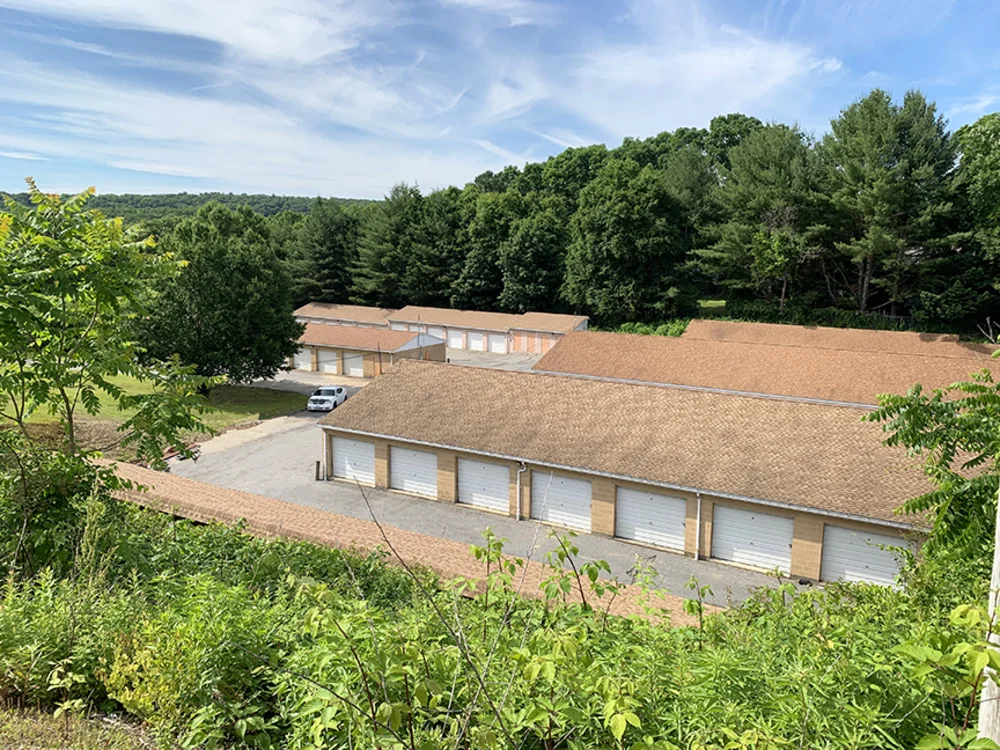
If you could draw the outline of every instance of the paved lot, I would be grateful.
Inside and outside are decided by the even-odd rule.
[[[246,491],[363,520],[372,518],[357,486],[337,481],[315,481],[315,463],[321,456],[321,435],[316,423],[320,415],[305,412],[270,420],[252,428],[225,434],[205,444],[198,462],[172,460],[171,472],[227,488]],[[547,537],[549,527],[526,520],[520,521],[480,510],[413,497],[390,491],[366,489],[371,506],[379,521],[398,528],[467,544],[481,544],[481,532],[488,526],[507,540],[506,552],[539,561],[554,545]],[[580,535],[576,540],[582,560],[606,560],[620,580],[627,581],[638,557],[657,571],[661,588],[680,596],[691,596],[684,586],[694,575],[702,585],[711,585],[714,595],[709,601],[722,605],[744,599],[755,586],[776,585],[776,580],[761,573],[710,561],[696,561],[682,556],[603,537]]]
[[[492,354],[488,353],[448,348],[447,353],[448,361],[453,364],[467,366],[509,370],[529,370],[541,358],[542,354],[523,353],[501,354]]]
[[[371,381],[367,379],[343,376],[304,370],[294,370],[287,372],[280,372],[272,379],[256,381],[250,385],[254,387],[291,391],[310,396],[317,387],[329,385],[342,385],[347,387],[348,396],[352,395]]]

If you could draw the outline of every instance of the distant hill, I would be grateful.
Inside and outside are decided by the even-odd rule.
[[[245,205],[267,217],[286,211],[308,213],[314,197],[256,194],[242,194],[209,192],[204,193],[122,194],[99,194],[88,202],[88,207],[98,209],[110,216],[121,216],[127,221],[152,220],[193,214],[205,203],[216,201],[230,207]],[[343,204],[360,204],[372,202],[364,199],[333,198]],[[27,205],[29,201],[27,193],[8,194],[17,201]]]

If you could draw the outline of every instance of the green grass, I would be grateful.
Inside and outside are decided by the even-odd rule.
[[[304,409],[308,397],[289,391],[233,385],[223,385],[212,390],[207,397],[207,402],[215,409],[202,416],[203,421],[216,432],[241,424],[268,419]],[[118,411],[116,400],[101,392],[99,412],[95,415],[86,414],[81,407],[76,418],[80,443],[89,448],[101,448],[112,443],[117,436],[115,432],[116,427],[132,415],[131,410]],[[38,411],[30,417],[29,423],[39,428],[39,435],[43,437],[52,433],[52,439],[57,439],[53,431],[59,417],[46,411]],[[109,380],[129,394],[149,392],[148,386],[128,376],[117,376]],[[191,435],[196,440],[204,435]]]
[[[149,750],[158,746],[136,726],[119,722],[113,723],[98,720],[69,717],[54,718],[46,713],[15,710],[0,708],[0,746],[6,750],[105,750]]]

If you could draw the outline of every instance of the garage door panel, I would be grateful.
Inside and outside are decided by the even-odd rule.
[[[363,484],[374,485],[375,481],[375,456],[374,442],[340,437],[333,437],[333,462],[332,473],[334,477],[358,481]]]
[[[312,368],[312,364],[311,349],[304,348],[297,351],[294,356],[294,369],[311,370]]]
[[[434,452],[391,446],[390,451],[390,487],[413,494],[437,498],[437,457]]]
[[[436,338],[444,340],[444,329],[440,327],[428,327],[428,335]]]
[[[899,571],[899,564],[893,551],[881,548],[886,546],[895,547],[906,546],[905,540],[898,537],[825,524],[821,580],[861,581],[893,586]]]
[[[362,354],[357,354],[349,355],[345,354],[343,358],[344,368],[344,374],[351,377],[364,377],[364,360]]]
[[[488,351],[491,353],[498,353],[502,354],[507,352],[506,343],[506,336],[503,334],[492,334],[488,334]]]
[[[792,518],[755,511],[716,505],[713,513],[712,556],[718,559],[730,561],[765,569],[777,568],[785,572],[790,570],[794,523]]]
[[[533,471],[531,488],[531,518],[588,532],[591,530],[591,511],[592,485],[590,481],[572,478],[546,472]]]
[[[669,549],[683,551],[685,547],[685,532],[687,503],[685,499],[647,491],[618,487],[616,494],[615,536]]]
[[[331,374],[337,374],[339,365],[338,353],[337,350],[325,349],[318,349],[318,362],[320,371]]]
[[[510,479],[510,470],[507,465],[459,458],[457,463],[458,477],[458,502],[503,513],[509,513]]]
[[[447,333],[447,337],[446,341],[448,347],[460,349],[464,348],[463,331],[449,330]]]
[[[467,333],[467,348],[473,351],[486,351],[486,336],[481,332],[473,332],[471,331]]]

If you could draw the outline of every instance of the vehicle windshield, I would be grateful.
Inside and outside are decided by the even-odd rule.
[[[336,396],[336,388],[320,388],[314,392],[313,396]]]

